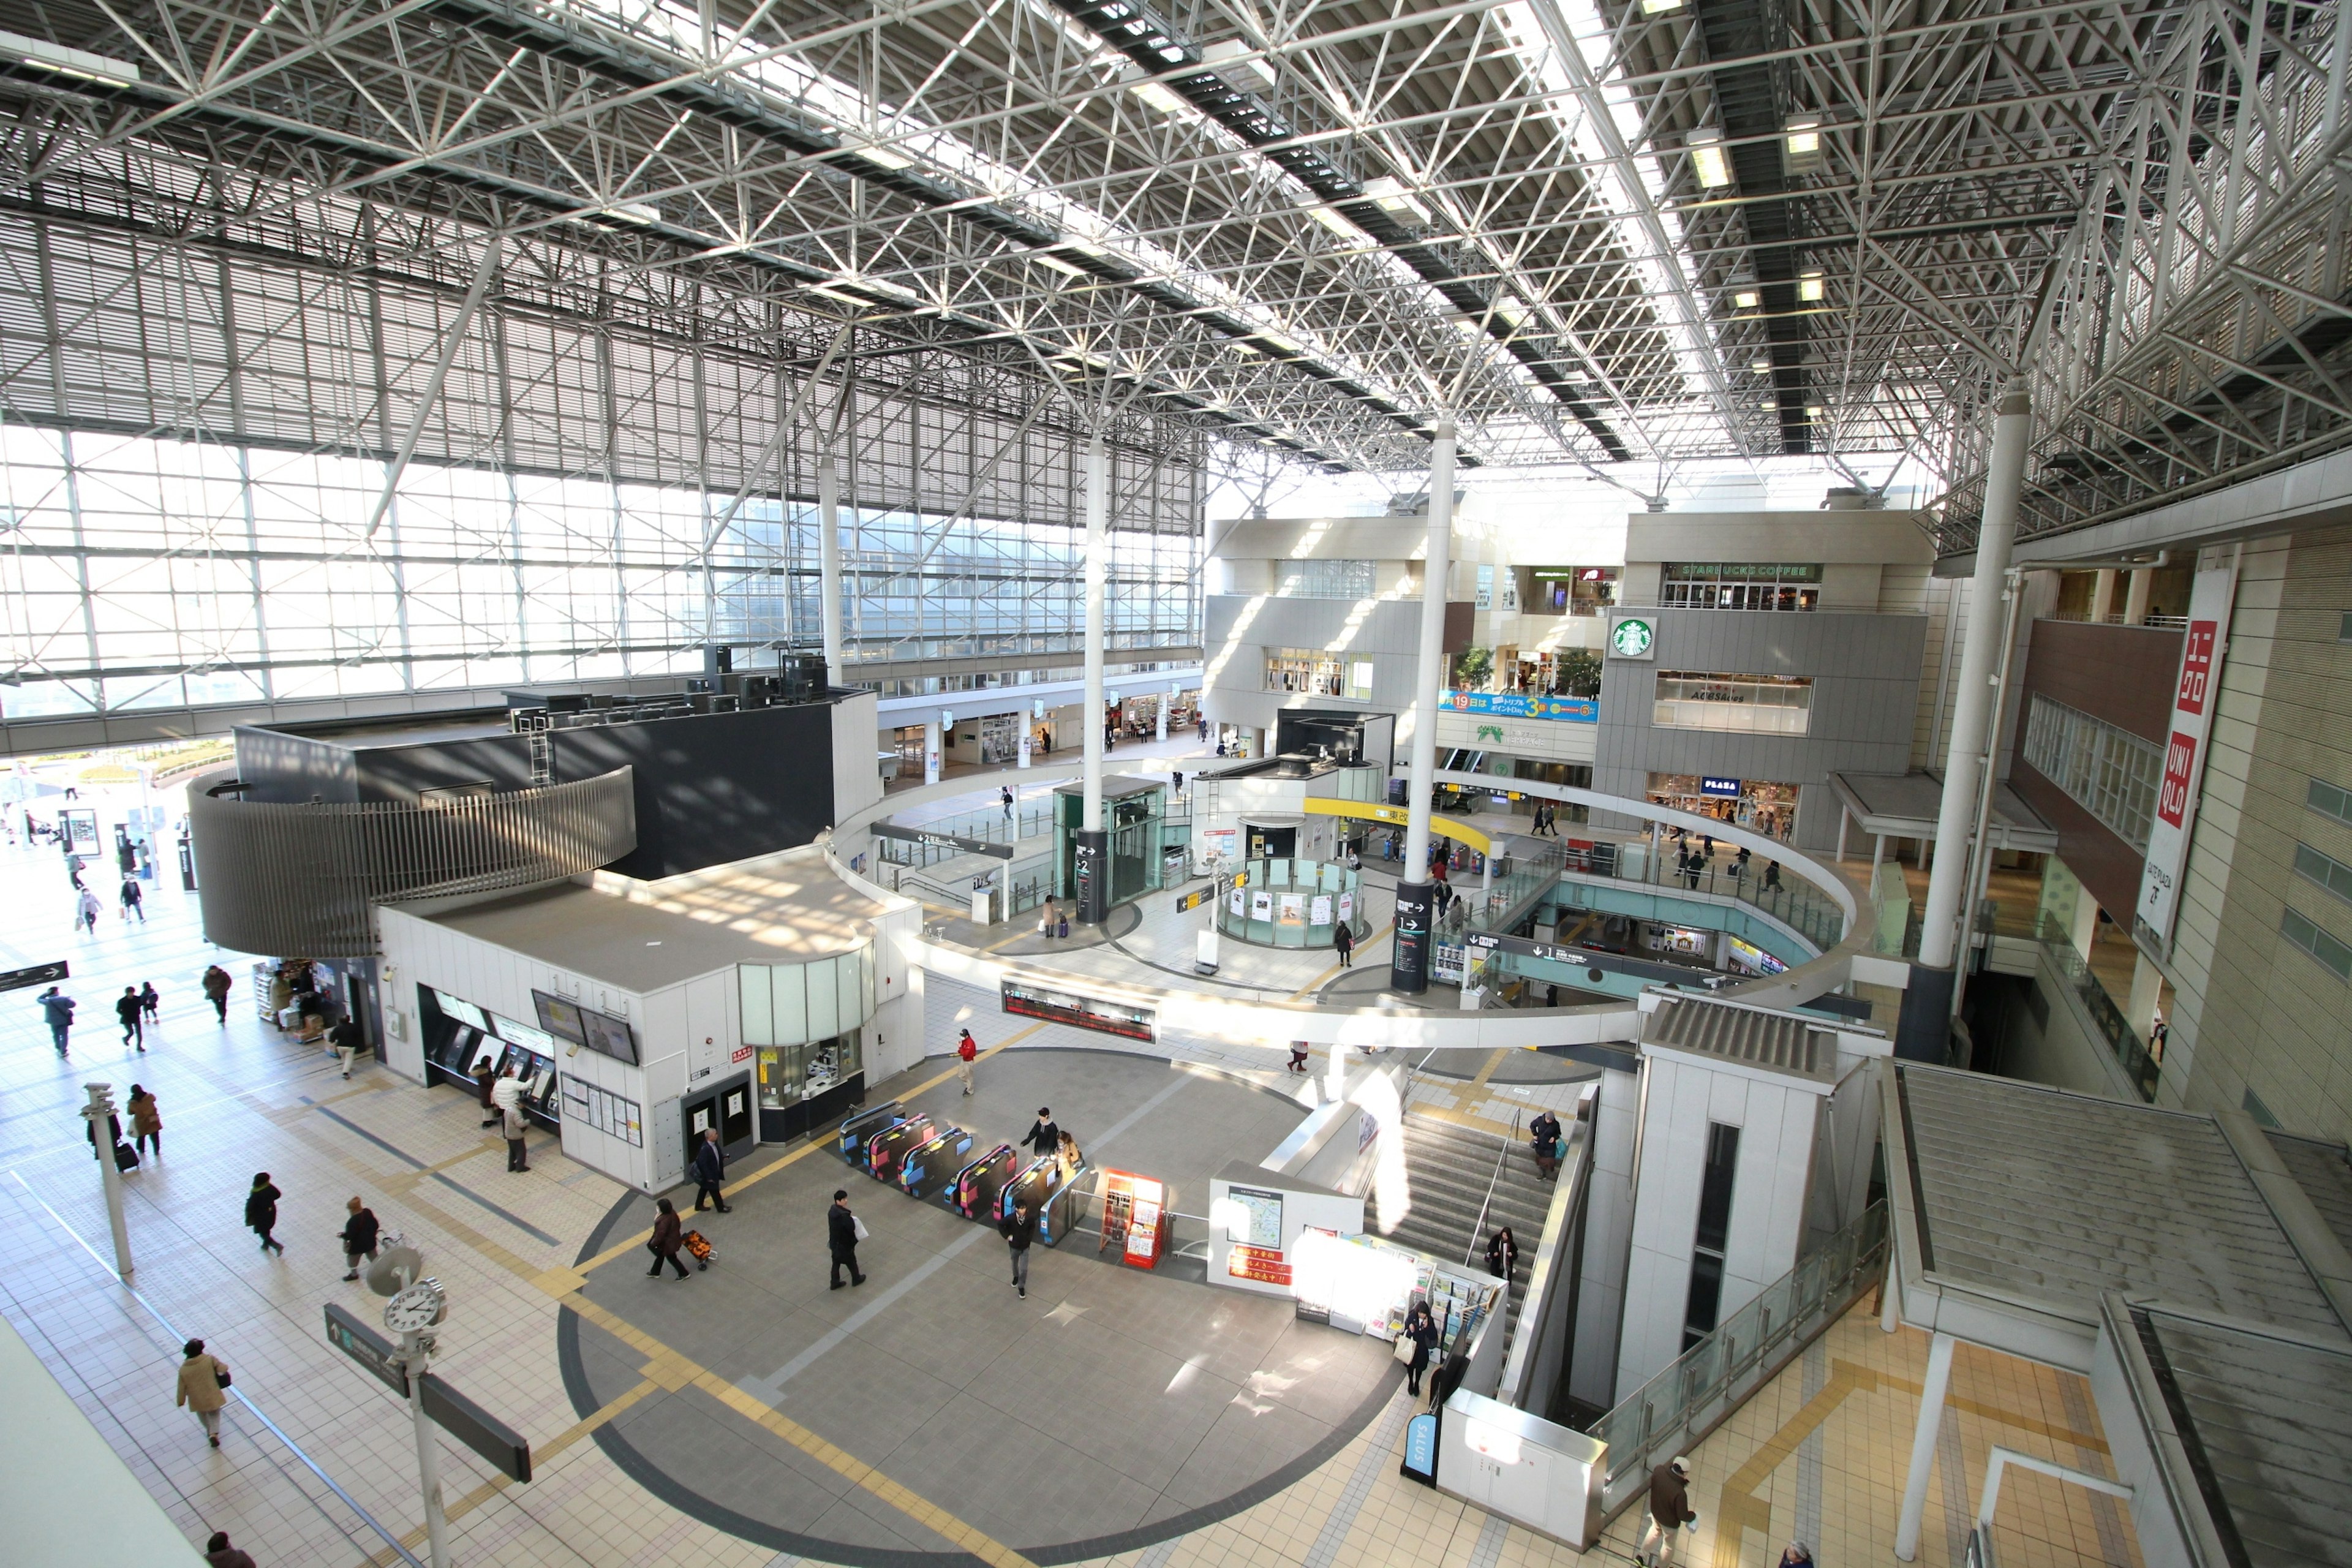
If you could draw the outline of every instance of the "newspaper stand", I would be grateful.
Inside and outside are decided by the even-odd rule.
[[[1101,1173],[1102,1222],[1098,1251],[1117,1247],[1120,1261],[1139,1268],[1152,1269],[1166,1254],[1170,1231],[1169,1210],[1173,1194],[1159,1179],[1107,1169]]]

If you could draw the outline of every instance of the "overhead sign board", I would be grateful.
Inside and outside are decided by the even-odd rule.
[[[65,960],[0,973],[0,992],[20,989],[61,982],[68,976],[69,965]]]
[[[519,1483],[531,1480],[531,1456],[528,1440],[427,1371],[421,1379],[421,1401],[425,1415],[497,1469]]]
[[[1440,693],[1441,708],[1458,713],[1584,723],[1598,723],[1598,700],[1524,693],[1506,693],[1450,690]]]
[[[878,823],[871,826],[870,830],[875,837],[945,847],[1009,860],[1014,856],[1011,846],[950,834],[903,827],[889,823]]]
[[[1706,798],[1735,800],[1739,799],[1742,781],[1737,778],[1702,775],[1700,782],[1700,795]]]
[[[395,1361],[398,1347],[366,1323],[339,1305],[328,1304],[324,1310],[327,1338],[337,1347],[401,1396],[406,1398],[409,1391],[405,1371]]]
[[[2133,933],[2161,955],[2168,950],[2204,768],[2208,755],[2236,579],[2235,562],[2218,568],[2198,572],[2194,577],[2161,779],[2151,821]]]

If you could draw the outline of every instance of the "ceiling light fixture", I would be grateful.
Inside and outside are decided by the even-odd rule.
[[[1789,153],[1795,158],[1806,158],[1817,155],[1820,150],[1819,119],[1809,116],[1791,120],[1787,126],[1786,147]]]
[[[11,33],[0,32],[0,56],[12,56],[25,64],[63,77],[117,87],[142,80],[141,68],[134,63]]]
[[[1130,91],[1148,106],[1160,112],[1172,115],[1181,112],[1188,107],[1183,100],[1157,80],[1145,80],[1131,87]]]
[[[1759,356],[1751,361],[1751,370],[1758,374],[1768,374],[1773,369],[1772,361],[1768,357]]]
[[[1685,142],[1695,174],[1703,189],[1719,189],[1731,184],[1731,174],[1719,132],[1709,131],[1694,131]]]
[[[1645,16],[1654,16],[1676,11],[1682,8],[1685,0],[1642,0],[1641,9]]]
[[[913,159],[889,149],[877,146],[868,146],[858,149],[860,155],[868,162],[893,172],[912,166]]]
[[[1081,268],[1053,255],[1036,252],[1029,258],[1034,263],[1067,276],[1075,278],[1087,276]]]
[[[1742,290],[1733,293],[1733,303],[1738,310],[1752,310],[1758,308],[1760,303],[1760,294],[1754,290]]]
[[[1307,208],[1308,214],[1319,224],[1335,234],[1351,239],[1357,237],[1358,232],[1346,217],[1328,205],[1316,205]]]
[[[1817,268],[1801,272],[1798,291],[1800,301],[1817,302],[1824,299],[1824,279],[1822,272]]]
[[[1409,215],[1416,224],[1425,225],[1430,222],[1430,211],[1399,181],[1385,175],[1368,182],[1365,187],[1366,195],[1386,212]]]
[[[1824,405],[1807,405],[1805,412],[1808,418],[1817,420],[1822,418],[1826,412]]]

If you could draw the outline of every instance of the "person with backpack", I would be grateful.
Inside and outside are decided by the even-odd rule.
[[[268,1172],[257,1173],[247,1198],[245,1207],[245,1224],[260,1237],[260,1248],[266,1255],[273,1249],[282,1258],[285,1248],[272,1235],[277,1218],[277,1204],[283,1194],[271,1183]]]
[[[220,1412],[227,1402],[223,1391],[232,1384],[229,1369],[215,1357],[206,1354],[202,1339],[190,1339],[184,1347],[184,1361],[178,1369],[175,1407],[188,1408],[199,1419],[214,1449],[220,1447]]]
[[[126,1106],[131,1115],[131,1124],[134,1136],[134,1152],[150,1152],[160,1159],[160,1137],[162,1127],[159,1110],[153,1095],[134,1082]]]
[[[74,999],[62,994],[60,987],[53,984],[38,1000],[51,1032],[56,1050],[62,1058],[68,1054],[68,1038],[77,1004]]]
[[[215,1007],[219,1022],[225,1026],[226,1016],[226,1000],[233,984],[232,976],[218,964],[212,964],[205,971],[200,983],[204,994]]]
[[[139,1051],[144,1053],[142,1004],[135,987],[126,985],[121,996],[116,1000],[114,1007],[123,1029],[122,1044],[136,1044]]]
[[[978,1054],[977,1044],[967,1027],[961,1031],[959,1042],[956,1048],[963,1096],[970,1097],[974,1093],[974,1074],[973,1064]]]

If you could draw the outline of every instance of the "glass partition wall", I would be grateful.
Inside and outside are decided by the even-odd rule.
[[[743,1044],[754,1049],[761,1142],[782,1142],[820,1129],[864,1100],[863,1031],[873,1016],[875,986],[872,947],[869,942],[850,952],[795,964],[739,965]]]

